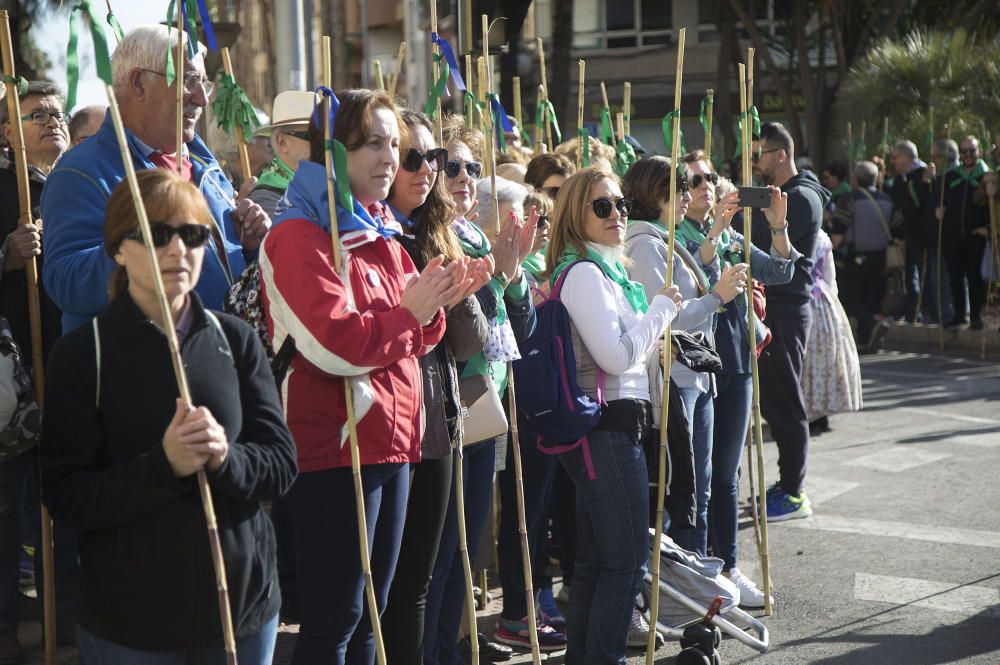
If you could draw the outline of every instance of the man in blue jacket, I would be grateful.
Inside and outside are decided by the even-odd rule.
[[[112,59],[112,76],[134,167],[138,170],[153,168],[177,168],[176,121],[176,85],[183,85],[183,145],[180,151],[182,175],[199,187],[211,210],[215,222],[201,276],[196,288],[207,308],[221,309],[230,285],[254,258],[271,221],[259,206],[242,195],[236,203],[233,190],[212,153],[195,133],[196,124],[214,86],[205,76],[203,46],[193,57],[186,55],[182,74],[168,87],[165,72],[167,48],[176,48],[177,31],[155,24],[132,30],[120,43]],[[104,206],[113,189],[125,176],[110,112],[96,135],[67,153],[50,175],[41,201],[42,217],[46,223],[46,260],[42,274],[50,296],[63,312],[62,328],[64,333],[84,323],[104,310],[108,303],[108,281],[115,265],[103,249]],[[244,186],[249,193],[254,179]]]

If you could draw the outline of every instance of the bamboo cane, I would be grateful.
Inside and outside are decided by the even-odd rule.
[[[995,197],[989,195],[988,199],[990,232],[990,253],[991,273],[1000,270],[1000,265],[996,262],[997,252],[996,242],[997,240]],[[987,274],[987,294],[984,306],[984,311],[980,314],[984,319],[992,297],[995,279],[995,275]],[[981,358],[985,361],[987,354],[987,326],[983,325],[982,329],[981,350]],[[995,180],[995,174],[986,174],[993,175]]]
[[[125,176],[130,188],[145,246],[148,255],[162,321],[163,331],[166,335],[178,389],[181,399],[189,410],[194,408],[184,367],[172,314],[166,296],[155,248],[152,241],[150,224],[140,192],[120,113],[112,86],[106,85],[109,107],[125,171]],[[217,588],[223,634],[223,641],[227,665],[237,665],[237,654],[229,598],[225,566],[212,495],[205,470],[201,468],[196,474],[206,520]]]
[[[177,42],[175,63],[176,121],[175,135],[176,139],[176,161],[178,174],[183,175],[183,107],[185,63],[184,56],[184,45],[183,14],[181,5],[179,2],[176,8]]]
[[[604,81],[602,81],[600,85],[601,92],[602,96],[602,101],[604,108],[608,108],[610,114],[610,108],[606,88]],[[611,135],[612,145],[615,145],[617,143],[617,139],[613,123],[612,124],[611,131]]]
[[[581,58],[578,62],[579,69],[578,96],[578,126],[581,130],[584,125],[584,106],[585,84],[585,61]],[[583,167],[583,161],[584,145],[581,143],[586,139],[580,135],[577,153],[576,165],[578,170]]]
[[[631,99],[632,87],[630,82],[626,81],[624,84],[624,95],[623,102],[625,117],[625,131],[626,135],[631,135]]]
[[[441,147],[445,147],[443,144],[443,126],[442,107],[440,98],[438,98],[436,106],[436,123],[435,121],[437,143]],[[436,0],[430,0],[430,15],[432,32],[437,33],[438,28],[437,7]],[[437,60],[432,57],[434,81],[436,81],[440,72],[439,64]],[[439,55],[440,50],[437,44],[433,44],[432,51],[434,55]],[[467,62],[467,77],[470,75],[468,61]]]
[[[53,665],[55,661],[56,641],[56,624],[53,528],[52,520],[46,507],[43,503],[40,510],[44,589],[43,594],[43,619],[45,638],[45,665]],[[19,216],[19,225],[33,224],[30,185],[21,116],[20,98],[16,81],[6,86],[6,100],[12,133],[12,145],[18,190]],[[28,293],[28,308],[32,353],[31,357],[35,398],[40,410],[44,413],[45,380],[38,266],[36,259],[32,257],[26,263],[24,268]],[[16,79],[15,63],[8,14],[7,10],[0,10],[0,50],[2,54],[4,76]]]
[[[521,78],[515,75],[512,79],[512,89],[514,109],[514,114],[521,137],[522,146],[524,145],[524,141],[523,137],[525,132],[523,120],[523,116],[521,92]]]
[[[463,27],[463,34],[465,37],[465,44],[461,47],[462,53],[470,53],[473,49],[473,43],[472,18],[473,14],[472,9],[472,0],[458,0],[458,5],[457,9],[461,9],[462,18],[461,23]],[[436,0],[431,0],[432,4]]]
[[[616,125],[618,129],[618,136],[620,137],[619,141],[624,141],[625,132],[624,127],[624,113],[618,112],[616,115]]]
[[[538,122],[538,116],[537,109],[540,108],[544,101],[544,88],[540,85],[538,85],[536,93],[536,120],[534,132],[535,141],[534,144],[534,152],[536,155],[545,152],[546,147],[542,140],[543,123]]]
[[[397,56],[394,69],[390,77],[388,88],[388,92],[391,98],[395,99],[396,90],[404,62],[404,58],[406,50],[406,43],[404,40],[400,45]]]
[[[472,58],[472,54],[465,54],[466,74],[467,85],[469,93],[475,94],[474,80]],[[463,96],[463,101],[466,117],[466,125],[471,129],[474,125],[474,107],[471,100]]]
[[[754,468],[755,462],[754,456],[753,435],[752,428],[748,425],[745,438],[745,443],[747,455],[747,475],[751,497],[750,508],[754,533],[754,541],[759,553],[761,538],[760,519],[757,502],[757,493]]]
[[[760,407],[760,389],[758,365],[756,350],[757,343],[751,284],[752,276],[748,266],[747,277],[748,289],[746,293],[747,298],[749,350],[752,374],[752,405],[753,431],[756,453],[758,490],[760,499],[758,508],[760,536],[759,544],[765,602],[765,614],[769,616],[772,612],[768,533],[767,526],[767,507],[764,498],[766,486],[764,468],[764,457],[762,427]],[[746,112],[752,105],[752,100],[749,96],[749,92],[752,88],[752,66],[754,59],[754,48],[748,48],[748,65],[741,75],[746,75],[741,80],[742,111]],[[751,223],[752,209],[746,206],[743,210],[745,255],[751,257]],[[746,150],[743,159],[743,179],[745,187],[751,185],[751,152]],[[744,129],[744,145],[752,145],[751,122],[746,122]]]
[[[854,147],[852,125],[851,121],[847,121],[846,133],[847,137],[847,159],[848,177],[853,188],[855,183],[854,174]]]
[[[706,89],[707,100],[706,109],[706,124],[704,138],[704,149],[708,163],[712,163],[713,118],[714,100],[714,89]]]
[[[890,147],[888,144],[889,120],[887,116],[883,116],[883,122],[881,154],[883,173],[886,167],[886,164]],[[885,179],[883,174],[882,188],[883,192],[885,188]]]
[[[866,147],[865,143],[866,135],[866,120],[862,120],[860,128],[859,137],[859,142],[861,147],[864,148]],[[867,154],[863,153],[862,157],[863,161],[867,156]]]
[[[493,177],[495,173],[495,153],[492,145],[495,140],[493,133],[492,115],[488,107],[487,90],[488,85],[487,78],[487,64],[481,55],[477,60],[477,65],[479,76],[478,98],[481,105],[480,123],[488,152],[488,159],[484,159],[483,177]]]
[[[352,473],[355,494],[359,552],[369,614],[378,665],[387,665],[380,621],[380,613],[375,593],[371,567],[367,533],[367,527],[359,449],[351,383],[349,377],[344,377],[344,390]],[[334,270],[346,284],[350,277],[342,272],[342,265],[334,186],[334,169],[332,161],[332,149],[325,149],[326,185],[331,226],[332,257]],[[329,36],[323,36],[323,83],[328,89],[332,83],[331,45]],[[330,119],[330,98],[325,96],[323,106],[323,124],[324,138],[331,135]]]
[[[937,221],[935,213],[935,218],[937,222],[936,273],[937,308],[939,349],[942,354],[945,350],[944,335],[944,322],[942,313],[941,292],[941,274],[943,231],[943,219]],[[947,169],[942,155],[941,181],[939,194],[938,207],[942,208],[944,203]],[[944,139],[950,138],[951,118],[944,128]]]
[[[926,246],[923,251],[921,272],[919,278],[919,288],[917,304],[915,312],[915,318],[922,315],[922,305],[926,279],[926,273],[929,253]],[[933,151],[934,135],[934,110],[932,106],[929,110],[929,120],[931,135],[931,146],[929,150]],[[928,183],[928,191],[933,192],[933,178]]]
[[[654,535],[650,556],[651,592],[649,630],[646,655],[646,665],[653,665],[655,657],[660,590],[659,578],[660,568],[660,544],[663,533],[663,517],[666,486],[666,474],[670,379],[672,366],[671,357],[671,327],[668,322],[663,335],[663,376],[661,393],[659,450]],[[676,225],[676,209],[675,200],[677,184],[677,170],[679,151],[679,120],[681,99],[686,28],[679,28],[678,35],[675,80],[674,110],[677,111],[672,123],[671,166],[669,180],[670,193],[668,227],[670,241],[667,245],[666,274],[666,287],[673,284],[673,273],[674,242]]]
[[[454,469],[454,485],[459,551],[462,564],[465,589],[465,607],[470,634],[471,665],[478,665],[480,656],[478,640],[478,635],[473,575],[468,549],[468,542],[465,518],[464,493],[463,445],[461,441],[455,448]],[[483,586],[483,598],[486,594],[486,587]]]
[[[235,123],[237,138],[237,143],[242,174],[244,182],[249,181],[253,174],[252,173],[248,150],[242,125],[239,123]],[[221,47],[221,54],[223,63],[224,71],[228,76],[234,77],[229,49],[228,47]]]
[[[547,82],[547,76],[544,46],[542,38],[538,37],[536,42],[539,58],[540,74],[544,100],[547,104],[549,100]],[[545,129],[546,143],[550,150],[556,149],[553,141],[551,125],[551,119],[547,113],[545,116]]]
[[[375,75],[375,80],[376,86],[378,90],[386,90],[386,86],[383,72],[381,62],[377,59],[373,59],[373,63]]]

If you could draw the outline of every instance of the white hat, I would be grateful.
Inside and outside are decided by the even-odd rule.
[[[258,128],[254,133],[254,137],[270,137],[274,129],[285,127],[294,127],[307,126],[313,115],[318,96],[312,91],[285,91],[275,96],[272,112],[272,120],[270,124]]]

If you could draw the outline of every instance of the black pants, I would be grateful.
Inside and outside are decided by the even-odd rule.
[[[857,252],[842,264],[838,264],[838,283],[840,298],[846,312],[857,320],[857,338],[859,346],[868,346],[875,323],[875,315],[881,313],[881,305],[885,292],[886,281],[885,270],[885,250],[870,252]]]
[[[570,585],[574,572],[576,557],[576,489],[571,478],[567,474],[561,464],[557,464],[553,486],[553,494],[550,506],[550,511],[555,538],[558,543],[560,567],[563,573],[563,585]]]
[[[296,575],[296,559],[294,537],[291,518],[284,497],[278,497],[272,501],[270,514],[276,538],[278,579],[282,600],[282,614],[294,619],[299,616],[299,609],[298,589]]]
[[[973,322],[980,321],[986,294],[986,286],[981,274],[981,266],[986,240],[982,236],[967,234],[959,238],[945,240],[942,249],[951,280],[951,289],[955,312],[955,319],[962,320],[966,315],[966,281],[968,285],[969,316]]]
[[[801,491],[806,472],[809,431],[801,384],[802,368],[812,316],[808,302],[800,305],[768,301],[765,322],[773,334],[773,341],[763,352],[759,360],[760,398],[762,416],[767,420],[778,448],[779,484],[789,494],[798,495]]]
[[[423,658],[423,647],[428,589],[443,530],[452,483],[453,456],[437,459],[427,459],[411,466],[413,472],[401,547],[395,576],[389,594],[388,604],[382,618],[382,624],[387,660],[395,665],[421,665]]]

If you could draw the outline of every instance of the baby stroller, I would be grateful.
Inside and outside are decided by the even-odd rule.
[[[660,543],[660,590],[657,628],[667,639],[682,640],[685,628],[701,621],[709,612],[709,608],[717,598],[721,600],[721,606],[711,620],[723,633],[762,653],[770,647],[768,629],[754,617],[739,608],[739,591],[728,579],[720,575],[723,563],[721,559],[710,557],[701,557],[680,547],[664,534]],[[647,571],[644,590],[640,603],[640,610],[649,618],[652,578]],[[651,540],[655,537],[653,529],[649,529]]]

